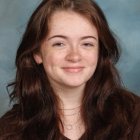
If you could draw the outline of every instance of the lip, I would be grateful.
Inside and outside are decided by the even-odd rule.
[[[63,67],[62,69],[67,72],[74,73],[80,72],[85,68],[82,66],[76,66],[72,67]]]

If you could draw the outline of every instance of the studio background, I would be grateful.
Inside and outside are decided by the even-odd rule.
[[[103,10],[108,20],[109,24],[111,28],[118,36],[120,41],[122,53],[119,63],[117,64],[117,68],[118,68],[124,84],[126,88],[134,92],[135,94],[140,95],[140,0],[106,0],[108,1],[102,0],[96,0]],[[0,116],[11,107],[9,104],[9,99],[8,94],[6,90],[6,87],[8,83],[13,81],[15,77],[15,72],[16,70],[15,65],[15,61],[16,51],[21,39],[23,33],[27,24],[29,18],[33,11],[40,2],[42,0],[0,0]]]

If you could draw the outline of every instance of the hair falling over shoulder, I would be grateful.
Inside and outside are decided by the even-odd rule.
[[[132,94],[122,88],[120,79],[117,71],[114,65],[115,65],[119,58],[118,44],[112,32],[111,32],[105,17],[102,11],[95,1],[89,0],[43,0],[33,13],[29,21],[21,42],[17,51],[16,64],[17,69],[15,81],[10,86],[14,87],[10,96],[11,100],[15,102],[14,108],[3,116],[0,121],[2,128],[0,126],[0,138],[3,140],[14,140],[18,139],[22,140],[62,140],[66,139],[61,134],[59,127],[61,121],[57,109],[58,103],[57,98],[50,85],[42,65],[38,65],[34,60],[34,54],[38,53],[39,48],[47,35],[49,31],[49,20],[51,16],[55,11],[64,10],[71,10],[84,16],[90,20],[97,29],[99,37],[99,59],[96,71],[89,81],[87,83],[85,90],[82,107],[82,115],[86,130],[84,137],[80,140],[117,140],[126,133],[129,127],[131,130],[133,105],[134,100]]]

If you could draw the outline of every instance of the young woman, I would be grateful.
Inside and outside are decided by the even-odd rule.
[[[119,57],[118,45],[113,35],[110,30],[104,14],[95,2],[90,0],[44,0],[38,7],[33,14],[30,19],[17,52],[16,61],[17,70],[15,82],[10,85],[14,87],[10,97],[15,103],[12,109],[5,114],[0,120],[0,140],[69,140],[67,139],[76,140],[140,140],[140,98],[124,89],[121,84],[117,71],[114,65],[118,61]]]

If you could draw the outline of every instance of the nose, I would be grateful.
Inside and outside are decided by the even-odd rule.
[[[81,55],[78,49],[71,48],[66,56],[66,59],[67,61],[75,63],[81,61]]]

